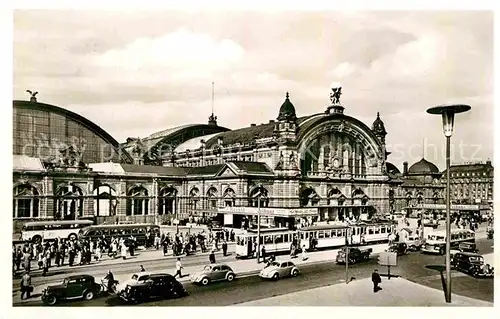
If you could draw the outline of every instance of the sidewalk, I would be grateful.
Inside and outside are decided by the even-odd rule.
[[[264,266],[264,263],[257,263],[256,259],[248,259],[244,260],[237,260],[226,262],[224,263],[231,267],[238,277],[243,277],[253,275],[257,275]],[[299,267],[302,265],[325,262],[331,262],[335,260],[338,250],[339,249],[329,250],[313,252],[307,254],[308,259],[303,262],[300,256],[291,260]],[[49,285],[54,285],[56,282],[40,285],[34,287],[33,297],[27,300],[20,300],[20,292],[13,292],[13,304],[18,304],[26,302],[31,302],[34,300],[39,299],[44,289]],[[180,282],[189,282],[189,274],[190,274],[203,268],[203,265],[196,266],[188,266],[183,269],[183,278],[179,279]],[[383,251],[387,248],[387,244],[379,244],[381,245],[369,246],[373,248],[373,255]],[[154,271],[154,273],[164,273],[175,274],[175,266],[171,266],[170,268]],[[115,275],[115,279],[122,282],[130,278],[132,273],[128,274]],[[282,255],[280,256],[276,256],[276,261],[290,260],[289,255]],[[95,277],[96,282],[100,283],[105,274],[103,273],[102,277]],[[181,262],[186,258],[181,258]]]
[[[436,307],[445,306],[484,307],[493,307],[493,303],[483,301],[462,296],[452,294],[452,300],[451,304],[447,304],[444,299],[444,294],[442,291],[414,283],[402,278],[382,278],[381,289],[378,293],[373,293],[373,286],[370,278],[361,279],[353,281],[348,284],[342,283],[298,292],[239,304],[236,306],[382,306],[380,307],[391,306]]]
[[[163,250],[160,246],[160,249],[149,249],[147,250],[143,249],[135,251],[135,255],[131,257],[128,253],[127,259],[123,260],[119,253],[117,258],[110,258],[107,254],[103,254],[103,258],[98,262],[93,259],[89,265],[78,265],[79,261],[75,258],[75,266],[70,267],[68,263],[68,256],[65,257],[65,265],[59,267],[55,267],[54,259],[52,259],[52,266],[49,271],[57,269],[58,272],[80,271],[94,267],[100,267],[118,265],[122,265],[145,262],[174,259],[178,257],[189,258],[184,255],[180,256],[174,256],[170,246],[167,255],[163,256]],[[42,271],[38,269],[37,261],[31,261],[32,276],[36,277],[41,275]],[[235,242],[228,242],[228,253],[231,253],[235,251]],[[204,256],[210,254],[210,249],[203,253],[199,249],[195,254],[189,256]],[[22,275],[22,270],[17,273]],[[220,243],[219,245],[219,251],[220,249]]]

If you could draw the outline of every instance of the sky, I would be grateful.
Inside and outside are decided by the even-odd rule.
[[[451,103],[470,104],[473,110],[456,116],[452,147],[452,163],[493,160],[493,13],[486,11],[228,11],[125,11],[14,11],[13,63],[13,99],[29,100],[26,90],[40,91],[37,101],[61,106],[84,116],[100,126],[122,143],[129,137],[145,137],[160,130],[191,123],[207,123],[212,104],[212,82],[215,82],[214,106],[219,125],[233,129],[275,120],[287,91],[299,116],[323,112],[329,104],[330,83],[338,81],[342,86],[341,102],[346,114],[359,119],[370,127],[379,111],[388,133],[386,141],[388,151],[394,152],[387,159],[402,170],[403,160],[413,164],[424,156],[443,170],[445,166],[444,139],[440,117],[427,114],[425,109],[437,105]]]

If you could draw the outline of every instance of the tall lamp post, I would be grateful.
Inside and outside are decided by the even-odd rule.
[[[447,303],[451,303],[451,271],[450,248],[451,242],[450,237],[451,233],[450,212],[450,139],[453,133],[454,119],[455,114],[461,113],[469,111],[471,107],[467,105],[462,105],[444,105],[433,107],[428,109],[426,113],[442,115],[443,128],[446,139],[446,257],[445,261],[446,265],[446,290],[445,297]]]
[[[257,214],[257,255],[256,253],[257,258],[257,262],[259,265],[260,261],[260,217],[261,213],[260,210],[261,203],[261,198],[262,194],[260,190],[253,196],[257,199],[257,205],[258,209]]]

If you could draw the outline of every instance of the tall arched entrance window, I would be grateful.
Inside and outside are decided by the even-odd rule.
[[[235,199],[236,195],[235,191],[231,188],[227,188],[224,192],[223,198],[225,207],[231,207],[235,206]]]
[[[211,209],[217,209],[218,196],[218,192],[216,188],[214,187],[210,187],[207,192],[207,198],[208,208]]]
[[[127,198],[127,209],[126,214],[129,216],[134,215],[148,215],[149,202],[148,191],[142,186],[136,186],[128,191]]]
[[[77,186],[72,184],[62,186],[57,192],[56,195],[56,202],[54,218],[57,220],[74,220],[83,216],[83,193],[81,188]]]
[[[249,205],[253,207],[258,207],[258,202],[260,198],[260,207],[268,207],[269,202],[268,193],[267,189],[262,186],[261,186],[254,188],[250,193]]]
[[[197,211],[198,207],[199,197],[199,190],[197,187],[193,187],[190,192],[189,195],[188,207],[191,215],[192,214],[195,213],[195,215],[199,215]]]
[[[96,217],[105,216],[112,216],[116,215],[116,204],[117,206],[116,192],[111,186],[107,185],[102,185],[98,187],[93,191],[94,201],[94,211]]]
[[[36,188],[29,184],[22,184],[14,187],[13,193],[14,197],[13,202],[13,218],[39,218],[39,194]]]
[[[318,195],[314,189],[312,188],[306,188],[306,189],[302,191],[301,198],[301,206],[314,206],[318,205],[320,199]]]
[[[165,187],[160,190],[159,195],[158,214],[160,215],[175,214],[176,212],[177,190],[173,187]]]

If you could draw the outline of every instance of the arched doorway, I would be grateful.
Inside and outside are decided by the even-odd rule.
[[[23,184],[16,186],[13,190],[13,218],[39,218],[39,207],[40,203],[38,198],[39,194],[36,188],[29,184]]]
[[[117,201],[116,197],[117,195],[115,190],[111,186],[107,185],[102,185],[93,190],[94,202],[94,212],[96,217],[107,216],[112,216],[116,215],[116,211]]]
[[[127,207],[126,214],[127,216],[148,215],[149,201],[148,191],[142,186],[135,186],[128,191],[127,196]]]
[[[345,215],[345,207],[341,207],[345,205],[346,196],[337,188],[333,188],[328,191],[327,196],[327,205],[332,207],[327,207],[327,212],[325,218],[327,220],[331,220],[336,221],[334,220],[344,221]]]
[[[251,190],[250,194],[249,205],[250,206],[254,207],[258,207],[259,199],[260,201],[260,207],[268,207],[269,202],[268,193],[268,192],[266,188],[262,186],[258,186]]]
[[[189,216],[192,216],[201,217],[202,221],[200,222],[205,223],[205,218],[205,212],[201,212],[201,215],[198,210],[199,202],[199,195],[200,193],[198,187],[194,187],[190,190],[189,194],[188,205],[188,212]]]
[[[81,188],[75,185],[71,184],[67,184],[59,188],[56,194],[56,201],[54,219],[59,220],[74,220],[83,216],[83,193]]]

